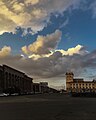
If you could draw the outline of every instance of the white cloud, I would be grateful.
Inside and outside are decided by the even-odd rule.
[[[36,41],[31,44],[27,46],[23,46],[21,49],[25,56],[26,55],[28,56],[26,57],[33,59],[33,60],[37,60],[41,58],[48,58],[54,54],[59,52],[59,53],[63,55],[61,56],[73,56],[74,54],[83,55],[87,54],[89,52],[85,50],[84,46],[80,45],[78,45],[72,48],[70,48],[67,50],[66,51],[62,49],[58,49],[58,45],[61,39],[61,35],[62,35],[61,31],[57,30],[53,33],[49,34],[45,36],[38,36],[36,40]]]
[[[66,51],[62,49],[60,51],[59,49],[52,51],[49,52],[51,53],[41,55],[39,54],[33,54],[28,56],[28,57],[34,59],[32,60],[36,60],[40,58],[50,57],[51,56],[55,53],[58,52],[62,54],[62,56],[73,56],[75,54],[81,55],[85,55],[89,53],[87,50],[85,50],[83,46],[79,45],[75,46],[77,47],[70,48],[67,50]],[[26,51],[25,50],[25,52],[26,52]]]
[[[62,49],[57,49],[58,47],[58,45],[61,39],[61,35],[62,35],[61,31],[57,30],[53,33],[49,34],[45,36],[38,36],[36,40],[36,41],[31,44],[27,46],[23,46],[21,49],[24,54],[27,55],[28,58],[32,58],[32,59],[36,60],[40,58],[48,57],[52,56],[55,52],[59,52],[63,55],[62,56],[68,55],[71,56],[75,54],[79,54],[84,55],[88,53],[88,51],[86,51],[82,45],[77,45],[76,47],[70,48],[67,50],[66,51]]]
[[[80,2],[80,0],[0,0],[0,31],[1,35],[4,32],[14,32],[15,28],[18,26],[25,28],[31,27],[33,32],[35,32],[35,33],[43,29],[50,20],[50,18],[51,14],[60,13],[60,14],[67,10],[70,6],[79,6],[76,4]]]
[[[55,50],[57,46],[59,41],[60,41],[61,35],[61,31],[57,30],[55,32],[49,35],[49,34],[45,36],[38,36],[36,41],[31,44],[27,47],[27,46],[22,47],[22,51],[26,54],[29,55],[33,54],[37,54],[42,55],[43,54],[47,54],[52,53],[49,51],[54,50]]]
[[[0,51],[0,58],[3,58],[10,55],[11,51],[11,47],[7,46],[4,46]]]
[[[75,46],[77,47],[69,48],[67,51],[63,50],[55,50],[60,52],[64,55],[70,55],[70,56],[74,54],[85,54],[83,53],[82,53],[81,49],[84,47],[80,45]]]

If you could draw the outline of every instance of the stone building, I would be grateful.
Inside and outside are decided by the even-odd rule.
[[[91,81],[84,81],[84,79],[80,78],[74,78],[74,74],[71,72],[67,72],[66,75],[66,88],[67,92],[96,92],[96,81],[95,80]]]
[[[0,90],[1,94],[3,92],[15,92],[13,93],[18,92],[22,94],[25,93],[29,93],[33,91],[33,86],[32,88],[33,84],[32,79],[33,81],[33,79],[29,77],[22,72],[10,67],[6,65],[2,65],[4,66],[0,66]]]

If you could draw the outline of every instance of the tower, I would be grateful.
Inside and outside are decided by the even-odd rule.
[[[71,83],[73,83],[74,74],[71,72],[67,72],[66,75],[66,90],[69,92],[71,89]]]

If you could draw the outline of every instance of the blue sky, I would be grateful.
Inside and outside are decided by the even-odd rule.
[[[42,79],[47,80],[49,79],[50,84],[63,85],[63,79],[65,72],[69,70],[74,72],[77,76],[81,76],[87,79],[91,79],[96,78],[96,74],[92,72],[95,68],[95,64],[96,52],[92,52],[96,50],[96,0],[59,0],[61,1],[55,0],[45,0],[47,1],[41,0],[20,0],[16,1],[12,0],[5,1],[1,0],[0,5],[1,3],[0,14],[0,64],[7,64],[11,66],[21,70],[25,72],[36,80],[38,81]],[[20,65],[18,62],[16,61],[20,61]],[[56,81],[53,80],[56,78]],[[14,58],[14,63],[13,61]]]

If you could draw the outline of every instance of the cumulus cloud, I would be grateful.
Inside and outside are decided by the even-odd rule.
[[[70,7],[74,9],[80,2],[80,0],[48,0],[0,0],[0,30],[0,34],[4,33],[5,32],[14,32],[16,27],[19,26],[25,28],[31,27],[34,34],[35,31],[35,33],[43,29],[50,20],[50,18],[51,14],[55,14],[56,13],[61,14],[65,11]],[[74,7],[71,7],[72,6]]]
[[[48,57],[52,56],[55,52],[59,52],[63,55],[62,56],[68,55],[71,56],[75,54],[79,54],[83,55],[87,53],[89,51],[86,51],[82,45],[77,45],[76,47],[70,48],[67,50],[66,51],[62,49],[57,49],[58,47],[59,41],[60,43],[61,35],[62,35],[61,31],[57,30],[54,32],[54,33],[46,35],[47,36],[38,36],[36,40],[36,41],[31,44],[27,46],[23,46],[21,49],[24,54],[28,56],[28,57],[33,59],[36,60],[40,58]]]
[[[0,58],[5,58],[5,57],[10,55],[11,51],[11,47],[7,46],[4,46],[0,51]]]
[[[54,53],[58,52],[62,54],[62,56],[72,56],[76,54],[81,55],[87,55],[85,54],[90,53],[86,50],[85,50],[84,46],[80,45],[75,46],[77,47],[70,48],[67,50],[66,51],[62,49],[61,50],[57,49],[53,51],[49,51],[51,52],[48,54],[42,54],[44,55],[37,54],[33,54],[28,56],[28,57],[33,59],[36,60],[40,58],[49,57],[53,55]],[[28,55],[28,54],[27,53],[27,55]]]
[[[36,60],[40,58],[52,56],[55,52],[60,52],[64,57],[64,55],[68,55],[71,56],[75,54],[79,54],[83,55],[87,53],[89,51],[86,51],[82,45],[77,45],[76,47],[70,48],[67,50],[66,51],[62,49],[57,49],[58,47],[59,41],[60,43],[61,35],[62,35],[61,31],[57,30],[54,32],[54,33],[46,35],[47,36],[38,36],[36,40],[36,41],[31,44],[27,46],[24,46],[21,48],[22,52],[30,58],[34,58],[32,59]]]
[[[60,52],[64,55],[67,55],[80,54],[82,53],[81,50],[83,47],[84,46],[78,45],[76,47],[70,48],[66,51],[64,50],[55,50]]]
[[[60,41],[61,35],[62,34],[61,31],[57,30],[55,32],[49,35],[49,34],[45,36],[38,36],[36,41],[31,44],[27,47],[27,46],[22,47],[22,51],[26,54],[28,55],[33,54],[39,54],[40,55],[44,54],[48,54],[51,52],[49,51],[55,50],[57,46],[59,41]]]

